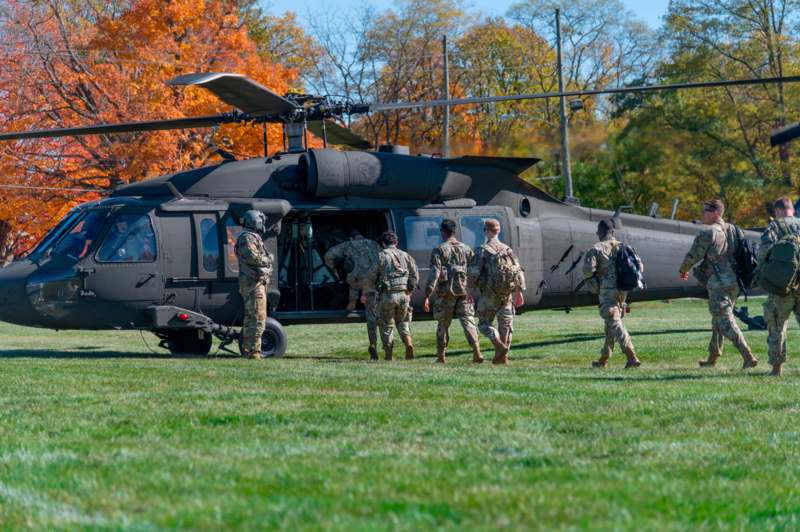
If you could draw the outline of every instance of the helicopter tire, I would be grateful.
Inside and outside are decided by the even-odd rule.
[[[208,355],[211,349],[212,343],[212,335],[207,333],[199,333],[198,330],[191,329],[187,330],[171,331],[166,338],[166,345],[172,355]]]
[[[262,335],[262,357],[267,358],[280,358],[285,354],[288,344],[288,337],[284,328],[277,320],[268,317],[265,325],[265,329]],[[242,347],[242,338],[240,334],[239,339],[239,345],[240,353],[245,356]]]

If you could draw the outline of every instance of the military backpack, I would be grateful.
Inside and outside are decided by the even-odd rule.
[[[522,269],[512,249],[507,247],[500,249],[496,249],[488,245],[483,247],[488,255],[486,262],[487,271],[486,274],[486,286],[496,294],[502,297],[510,294],[514,292],[519,288],[519,276],[521,275]]]
[[[620,244],[617,253],[615,262],[617,290],[628,291],[639,289],[643,289],[645,286],[643,278],[643,274],[640,267],[641,260],[633,248],[625,244]]]
[[[736,235],[736,248],[734,254],[734,267],[737,278],[741,288],[745,291],[752,286],[758,264],[755,251],[752,244],[747,240],[743,232],[739,227],[732,224],[734,230]]]
[[[781,296],[788,295],[798,288],[798,270],[800,266],[800,235],[792,232],[785,222],[779,224],[782,236],[769,250],[754,274],[757,285],[769,293]]]
[[[468,274],[467,253],[468,248],[463,243],[449,244],[449,252],[443,257],[446,261],[442,273],[442,277],[440,280],[445,292],[458,297],[467,295],[467,278]]]

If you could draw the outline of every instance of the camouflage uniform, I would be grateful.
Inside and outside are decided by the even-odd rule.
[[[362,237],[343,242],[332,247],[326,252],[324,259],[325,263],[331,270],[335,270],[336,262],[345,261],[347,273],[346,281],[349,287],[349,299],[352,304],[358,299],[359,291],[363,293],[365,300],[365,316],[370,347],[374,349],[377,345],[377,327],[375,283],[375,277],[378,258],[381,248],[377,242]]]
[[[426,290],[426,298],[436,293],[433,305],[433,316],[437,323],[437,354],[440,362],[444,362],[444,354],[449,342],[449,328],[454,316],[458,317],[468,342],[473,349],[475,362],[481,360],[478,337],[474,321],[474,306],[471,300],[467,279],[468,267],[474,260],[474,252],[470,247],[458,241],[454,236],[432,251],[430,262],[430,272]]]
[[[583,274],[591,291],[598,294],[600,314],[605,324],[605,343],[601,351],[601,355],[597,365],[604,365],[613,352],[615,341],[623,352],[632,356],[634,350],[631,338],[624,325],[623,321],[627,292],[617,289],[617,278],[615,262],[621,243],[612,236],[607,236],[592,247],[585,255],[583,267]],[[643,266],[640,261],[639,268],[643,272]]]
[[[393,343],[393,330],[396,325],[399,334],[406,347],[406,358],[413,358],[413,348],[410,327],[412,316],[409,293],[416,288],[419,278],[416,263],[410,255],[392,246],[384,249],[380,252],[375,283],[377,291],[377,320],[386,359],[392,361]]]
[[[707,279],[707,287],[709,299],[709,311],[712,317],[712,335],[708,348],[709,356],[708,365],[713,365],[714,361],[722,354],[724,338],[728,338],[740,352],[746,363],[753,360],[751,351],[743,335],[734,318],[733,311],[739,292],[739,287],[733,264],[737,238],[734,226],[720,220],[712,224],[697,235],[680,268],[680,273],[684,274],[696,265],[700,272],[694,275],[701,280]]]
[[[245,228],[238,237],[235,249],[239,265],[239,290],[244,302],[245,312],[242,333],[243,352],[248,356],[261,357],[261,341],[267,318],[267,287],[273,271],[273,257],[266,249],[262,238],[257,232]]]
[[[476,250],[475,260],[470,269],[470,285],[479,289],[480,295],[477,304],[476,313],[478,320],[478,330],[493,342],[496,349],[503,344],[510,346],[513,329],[513,318],[515,313],[513,299],[515,290],[522,291],[526,290],[524,273],[521,267],[513,288],[506,292],[498,293],[491,288],[491,279],[489,279],[488,262],[493,254],[500,252],[513,252],[495,236]],[[492,324],[496,316],[499,327],[494,328]]]
[[[786,330],[788,317],[793,313],[800,324],[800,290],[785,296],[768,294],[768,298],[763,306],[764,316],[768,326],[768,345],[769,365],[782,365],[786,359]],[[785,236],[791,234],[800,235],[800,219],[793,217],[785,217],[771,222],[762,234],[759,252],[759,261],[763,262],[768,252],[776,242]]]

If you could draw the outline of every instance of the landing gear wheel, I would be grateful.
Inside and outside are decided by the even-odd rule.
[[[264,333],[262,335],[262,346],[261,350],[263,358],[282,357],[286,351],[288,343],[288,338],[282,325],[276,320],[272,318],[268,318],[266,322]],[[242,356],[245,356],[242,344],[242,338],[240,334],[239,339],[239,349]]]
[[[197,330],[182,330],[180,331],[172,331],[167,334],[166,339],[166,346],[172,355],[199,355],[204,356],[209,354],[212,344],[212,335],[203,331]]]

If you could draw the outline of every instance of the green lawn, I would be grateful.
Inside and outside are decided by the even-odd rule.
[[[739,370],[741,358],[730,346],[716,369],[699,370],[710,332],[704,301],[636,304],[627,322],[644,367],[623,371],[624,357],[616,354],[607,370],[589,368],[601,345],[602,324],[594,309],[534,312],[518,317],[511,367],[474,366],[458,329],[448,367],[433,366],[434,323],[426,322],[413,326],[421,358],[413,362],[367,363],[361,326],[290,326],[290,349],[286,359],[258,362],[229,357],[175,359],[150,351],[138,333],[52,332],[0,324],[0,528],[165,528],[412,529],[580,528],[605,529],[796,529],[800,524],[800,380],[800,337],[796,323],[790,324],[790,363],[783,378],[766,377],[766,332],[745,333],[762,364],[748,374]],[[760,313],[760,301],[750,302],[751,313]],[[154,336],[144,335],[155,350]]]

